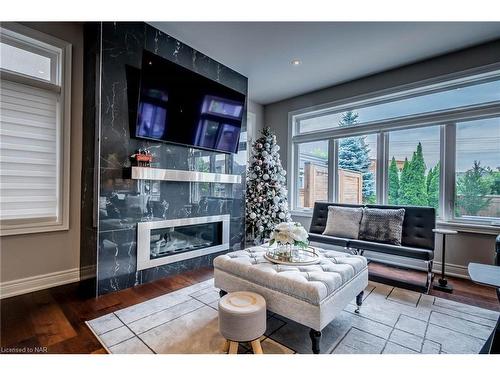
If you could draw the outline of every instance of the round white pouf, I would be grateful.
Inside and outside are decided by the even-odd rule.
[[[263,297],[258,294],[251,292],[242,291],[229,293],[222,297],[219,301],[218,307],[219,315],[219,328],[220,332],[230,343],[247,342],[251,342],[255,352],[261,352],[259,338],[265,333],[266,327],[266,303]]]

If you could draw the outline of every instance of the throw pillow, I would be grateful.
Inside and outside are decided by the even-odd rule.
[[[361,222],[359,238],[368,241],[379,242],[397,245],[401,245],[402,233],[402,226],[406,209],[381,209],[365,208]]]
[[[363,214],[363,208],[355,208],[335,206],[328,206],[328,214],[327,221],[323,235],[327,235],[346,238],[354,239],[358,238],[360,222]]]

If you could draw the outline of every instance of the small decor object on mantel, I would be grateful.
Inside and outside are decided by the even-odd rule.
[[[276,135],[267,127],[263,129],[261,138],[253,142],[247,173],[246,186],[246,225],[248,237],[256,244],[260,244],[267,238],[269,238],[271,233],[277,224],[290,221],[291,218],[288,210],[286,182],[286,172],[282,167],[279,152],[280,148],[276,141]]]
[[[141,167],[150,167],[153,159],[152,155],[150,151],[146,149],[140,149],[131,157],[135,162],[136,166]]]
[[[308,236],[307,232],[300,223],[292,222],[285,222],[277,225],[271,235],[271,239],[269,242],[269,250],[265,255],[266,259],[274,263],[282,264],[305,265],[314,264],[319,262],[319,256],[312,247],[309,247]],[[273,248],[272,247],[276,242],[277,246]]]

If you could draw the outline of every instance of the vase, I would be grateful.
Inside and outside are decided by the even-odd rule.
[[[295,249],[295,246],[291,244],[278,244],[276,251],[283,259],[290,260],[293,258],[293,253]]]

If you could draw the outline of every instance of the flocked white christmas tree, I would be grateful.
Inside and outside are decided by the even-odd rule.
[[[279,154],[278,152],[280,148],[276,141],[276,137],[268,126],[263,129],[261,137],[252,143],[252,149],[247,172],[246,189],[246,225],[248,237],[256,243],[262,243],[264,239],[269,238],[271,233],[276,225],[282,222],[286,222],[291,220],[288,210],[286,182],[286,172],[282,167]]]

